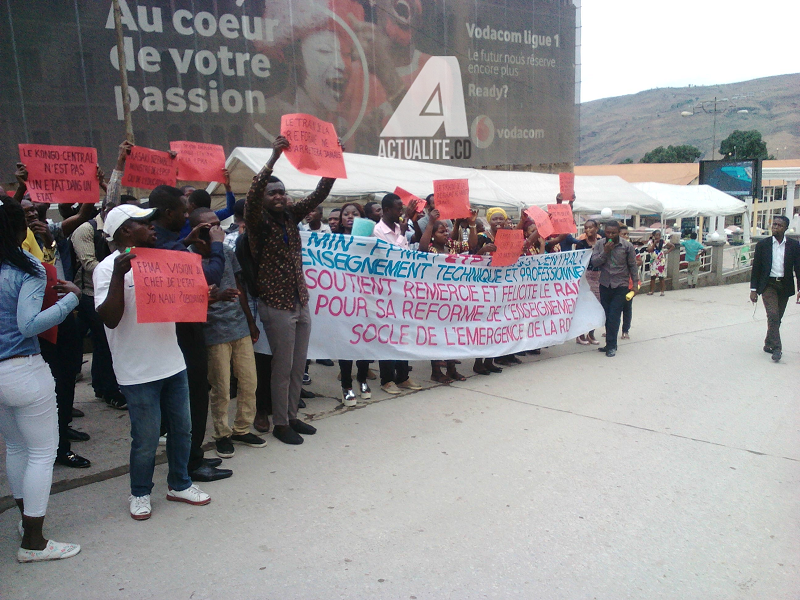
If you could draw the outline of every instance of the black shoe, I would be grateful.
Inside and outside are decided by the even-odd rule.
[[[69,452],[62,455],[56,455],[55,464],[57,464],[73,468],[87,468],[91,466],[91,462],[87,459],[78,455],[73,452]]]
[[[218,457],[226,459],[235,456],[235,449],[231,441],[231,437],[225,437],[215,441],[215,451]]]
[[[609,357],[614,357],[616,354],[616,349],[610,349],[606,351],[606,356]]]
[[[217,467],[222,464],[222,459],[218,458],[203,458],[201,463],[205,466],[213,467]]]
[[[80,418],[85,416],[85,413],[81,410],[73,407],[72,412],[72,414],[71,412],[73,418]]]
[[[211,482],[231,477],[234,471],[227,469],[220,469],[203,464],[203,465],[188,474],[193,482],[201,481],[199,482]]]
[[[289,421],[290,426],[292,430],[299,434],[308,435],[313,435],[317,432],[316,428],[298,419],[294,419]]]
[[[90,440],[90,435],[86,433],[76,430],[72,428],[67,428],[66,436],[68,441],[73,442],[84,442]]]
[[[607,346],[604,346],[597,348],[598,352],[603,352],[603,353],[607,352],[608,349]]]
[[[485,369],[491,373],[502,373],[503,369],[493,364],[489,365],[484,364]]]
[[[267,441],[260,437],[252,433],[249,432],[245,434],[234,434],[229,438],[233,442],[251,447],[259,448],[267,446]]]
[[[298,445],[303,443],[303,438],[288,425],[279,425],[273,427],[273,436],[285,444]]]
[[[781,350],[774,350],[772,354],[772,359],[774,362],[778,362],[782,359],[782,354]]]
[[[772,354],[774,351],[775,350],[771,347],[765,345],[763,348],[763,350],[765,353]]]
[[[528,351],[528,354],[531,355],[540,355],[541,353],[541,349],[536,349],[534,350]]]
[[[334,362],[332,360],[328,359],[319,359],[315,361],[316,363],[323,366],[330,367],[334,366]]]
[[[302,388],[301,389],[300,398],[303,399],[311,399],[316,397],[315,393],[306,390]]]
[[[103,398],[110,407],[119,410],[127,410],[127,402],[122,392],[118,390],[110,393],[103,394]]]

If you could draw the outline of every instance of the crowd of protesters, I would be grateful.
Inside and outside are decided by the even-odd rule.
[[[71,443],[90,439],[70,425],[84,414],[73,406],[76,378],[80,376],[85,336],[92,346],[91,380],[95,395],[113,409],[128,411],[131,425],[129,513],[134,520],[150,519],[155,459],[159,444],[165,442],[168,465],[166,500],[195,505],[208,505],[211,497],[196,484],[230,478],[234,472],[221,464],[235,455],[235,445],[264,448],[266,432],[285,444],[298,445],[317,430],[298,416],[309,379],[307,359],[311,322],[302,263],[300,230],[350,235],[358,218],[373,222],[372,235],[397,246],[438,254],[490,254],[496,251],[495,238],[500,229],[516,227],[524,232],[524,255],[592,249],[587,279],[606,312],[606,343],[600,350],[614,357],[621,320],[623,339],[629,333],[632,296],[638,287],[639,257],[620,223],[588,221],[580,238],[562,234],[543,239],[527,214],[514,224],[502,208],[489,208],[484,219],[474,210],[467,219],[442,220],[432,193],[421,210],[392,193],[364,206],[352,201],[324,216],[320,204],[328,197],[335,180],[323,177],[311,195],[294,203],[272,168],[290,142],[278,136],[270,160],[254,178],[246,199],[235,200],[226,174],[226,206],[212,211],[210,195],[204,190],[158,186],[143,203],[122,193],[121,180],[131,145],[124,141],[108,183],[98,166],[97,177],[106,194],[99,211],[91,203],[59,206],[62,220],[53,223],[45,217],[49,205],[32,202],[26,191],[27,172],[23,164],[16,165],[17,190],[13,197],[2,191],[0,215],[0,433],[6,443],[8,478],[21,514],[19,562],[64,559],[81,551],[79,545],[49,541],[42,534],[54,463],[73,468],[87,468],[91,461],[72,450]],[[138,247],[198,253],[210,292],[206,323],[138,323],[132,265]],[[392,395],[420,388],[407,361],[379,360],[377,376],[366,360],[357,360],[354,389],[352,360],[340,360],[341,402],[347,408],[372,397],[369,381],[379,377],[381,391]],[[521,362],[516,354],[475,359],[472,372],[486,377]],[[444,384],[465,380],[457,360],[431,361],[431,380]],[[205,457],[203,447],[210,410],[216,457]],[[578,344],[599,344],[592,332],[578,338]],[[671,248],[654,238],[652,252],[668,252]],[[237,401],[232,424],[228,416],[232,397]],[[230,217],[234,223],[225,231],[220,223]]]

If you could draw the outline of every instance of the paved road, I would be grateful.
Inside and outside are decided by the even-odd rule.
[[[14,562],[16,515],[12,509],[0,515],[0,598],[334,599],[467,599],[478,598],[565,599],[797,599],[800,588],[800,425],[797,384],[800,367],[800,306],[791,303],[784,323],[785,359],[777,366],[760,350],[765,327],[762,307],[754,314],[744,285],[673,292],[635,300],[633,337],[613,360],[574,343],[543,351],[541,358],[502,373],[387,400],[318,421],[319,433],[297,448],[273,441],[266,449],[237,449],[232,480],[205,485],[214,501],[199,508],[165,502],[165,466],[158,467],[152,519],[134,523],[127,514],[127,477],[119,477],[53,495],[45,528],[55,539],[80,542],[84,549],[75,559],[49,564],[19,565]]]

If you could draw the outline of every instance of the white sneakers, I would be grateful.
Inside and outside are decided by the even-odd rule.
[[[74,556],[80,552],[81,548],[78,544],[62,543],[56,542],[52,540],[48,540],[46,548],[42,550],[30,550],[19,548],[17,554],[17,562],[24,563],[57,560],[68,558]]]
[[[169,489],[166,496],[167,500],[187,503],[191,505],[199,506],[209,504],[211,500],[209,494],[203,492],[197,485],[193,484],[190,487],[184,490],[180,491]]]
[[[147,495],[138,497],[130,495],[129,499],[130,507],[130,515],[135,520],[146,520],[150,518],[151,514],[151,510],[150,495]]]
[[[165,498],[169,501],[181,502],[197,506],[209,504],[211,500],[209,494],[203,492],[197,485],[193,484],[188,488],[180,491],[169,489]],[[130,510],[130,515],[135,520],[146,520],[150,518],[152,513],[150,495],[138,496],[129,496]]]

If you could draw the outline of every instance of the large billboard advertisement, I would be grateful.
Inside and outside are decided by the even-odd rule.
[[[576,6],[570,0],[232,0],[121,0],[123,45],[136,143],[164,150],[173,139],[222,144],[228,152],[237,146],[266,147],[279,132],[282,114],[306,112],[333,123],[349,151],[464,166],[572,163],[578,130],[575,100]],[[3,83],[0,87],[0,157],[9,169],[17,159],[17,142],[96,146],[103,166],[112,164],[125,127],[111,0],[10,0],[0,5],[0,71]]]
[[[732,160],[700,161],[699,183],[709,185],[730,195],[742,199],[746,197],[759,198],[761,194],[761,161],[756,159]]]

